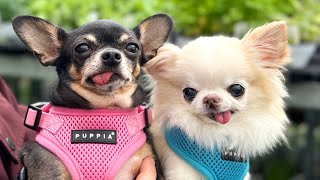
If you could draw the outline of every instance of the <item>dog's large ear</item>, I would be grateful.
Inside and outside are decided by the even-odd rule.
[[[148,73],[149,74],[153,77],[157,79],[159,77],[167,78],[165,77],[167,76],[171,77],[175,75],[176,74],[172,74],[172,76],[171,76],[171,72],[168,71],[176,69],[176,63],[180,55],[181,50],[179,47],[172,44],[165,44],[157,50],[157,55],[146,63],[144,67]]]
[[[280,68],[284,65],[289,62],[289,52],[287,38],[287,27],[285,22],[281,21],[276,21],[254,29],[246,34],[242,40],[242,46],[247,55],[248,54],[249,58],[256,60],[265,68],[269,68],[276,69]]]
[[[62,44],[62,42],[66,34],[65,31],[55,26],[49,22],[40,18],[31,16],[19,16],[14,18],[12,22],[13,28],[18,36],[31,51],[33,51],[40,61],[44,66],[55,65],[55,61],[60,55],[60,51]]]
[[[165,14],[156,14],[144,20],[136,27],[133,30],[139,39],[140,43],[141,43],[143,48],[143,52],[145,56],[143,60],[145,62],[141,62],[141,65],[145,63],[156,55],[156,51],[165,43],[172,29],[173,23],[172,18],[169,16]]]

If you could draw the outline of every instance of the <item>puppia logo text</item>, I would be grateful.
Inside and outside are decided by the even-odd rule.
[[[97,143],[112,144],[116,144],[116,130],[72,130],[71,133],[71,143]]]
[[[225,150],[227,149],[223,150],[221,154],[221,158],[224,160],[230,161],[243,162],[247,162],[248,158],[244,155],[239,153],[237,153],[233,150]]]

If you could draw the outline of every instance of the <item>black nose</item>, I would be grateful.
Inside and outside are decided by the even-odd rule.
[[[102,61],[103,61],[105,65],[110,66],[116,66],[120,64],[122,58],[121,57],[121,53],[119,51],[115,50],[109,50],[105,52],[102,55]]]

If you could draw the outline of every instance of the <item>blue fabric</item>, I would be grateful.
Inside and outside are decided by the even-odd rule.
[[[242,180],[248,172],[249,168],[249,161],[243,162],[234,161],[228,160],[223,160],[221,157],[221,152],[216,148],[213,150],[209,150],[199,146],[195,141],[188,138],[186,134],[179,128],[173,127],[165,130],[165,138],[167,143],[172,150],[181,158],[202,174],[209,180]]]

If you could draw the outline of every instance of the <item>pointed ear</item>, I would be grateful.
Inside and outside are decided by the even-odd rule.
[[[175,69],[176,60],[180,57],[179,56],[181,50],[179,47],[172,44],[165,44],[157,50],[157,55],[146,63],[144,67],[146,70],[148,74],[155,78],[160,77],[170,76],[168,70],[169,69]]]
[[[287,27],[285,22],[281,21],[275,21],[260,27],[254,29],[246,34],[242,40],[242,46],[247,55],[252,59],[256,60],[265,68],[275,68],[277,69],[288,63],[289,59],[289,51],[287,39]]]
[[[173,23],[171,17],[165,14],[157,14],[155,15],[150,17],[144,20],[136,27],[133,30],[139,39],[140,42],[143,48],[143,52],[145,56],[145,62],[141,62],[143,65],[147,61],[149,60],[156,55],[156,53],[157,49],[161,47],[166,41],[172,29]]]
[[[49,22],[40,18],[31,16],[19,16],[14,18],[12,22],[13,28],[18,36],[31,51],[33,51],[40,61],[44,66],[50,65],[54,65],[56,60],[60,55],[60,51],[62,44],[62,42],[66,34],[63,30],[55,26]]]

